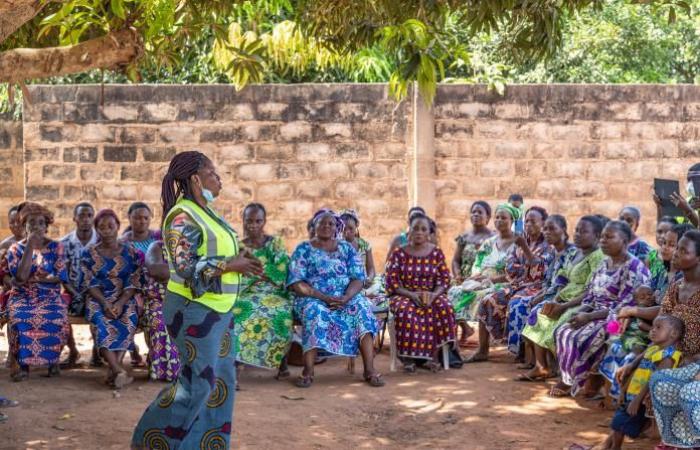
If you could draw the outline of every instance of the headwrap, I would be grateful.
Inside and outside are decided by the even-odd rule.
[[[498,205],[496,209],[496,213],[501,210],[508,212],[512,217],[514,222],[520,218],[521,214],[520,210],[517,208],[508,203],[504,203],[499,205]]]
[[[20,222],[22,226],[26,225],[26,221],[30,216],[39,215],[43,216],[45,220],[47,226],[53,223],[54,219],[53,213],[45,207],[38,203],[32,202],[24,202],[21,206],[20,213],[19,211],[20,218]]]
[[[342,233],[344,228],[344,224],[339,215],[338,215],[332,210],[328,208],[322,208],[313,215],[312,222],[315,230],[317,228],[318,224],[323,216],[327,215],[331,215],[334,219],[336,223],[336,233],[335,238],[338,239],[342,237]]]
[[[107,217],[111,217],[114,218],[118,228],[120,227],[120,221],[116,213],[111,209],[101,209],[96,215],[94,219],[94,225],[96,229],[98,224],[103,218]]]

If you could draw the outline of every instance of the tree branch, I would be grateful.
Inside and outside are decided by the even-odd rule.
[[[126,65],[138,59],[143,54],[143,46],[141,37],[135,29],[128,29],[113,32],[101,37],[69,46],[32,49],[14,49],[0,52],[0,82],[16,83],[23,80],[63,75],[82,72],[99,68],[108,69]]]
[[[34,18],[44,7],[50,1],[42,0],[0,0],[0,44],[24,24]]]

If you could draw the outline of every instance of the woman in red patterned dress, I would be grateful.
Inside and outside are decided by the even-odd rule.
[[[398,353],[407,372],[414,372],[418,361],[427,361],[424,366],[436,372],[440,367],[438,360],[439,351],[443,345],[451,345],[455,340],[455,315],[451,304],[447,298],[446,292],[450,285],[450,273],[442,251],[429,241],[430,233],[430,219],[424,215],[416,215],[411,220],[408,244],[393,251],[388,261],[386,273],[386,290],[390,298],[390,306],[395,318],[396,337]]]

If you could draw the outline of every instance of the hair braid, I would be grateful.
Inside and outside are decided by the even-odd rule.
[[[186,151],[174,156],[170,163],[168,170],[163,179],[162,183],[161,202],[163,210],[161,225],[163,224],[168,212],[175,204],[181,195],[187,198],[192,199],[193,194],[190,179],[204,164],[208,159],[204,154],[198,151]]]

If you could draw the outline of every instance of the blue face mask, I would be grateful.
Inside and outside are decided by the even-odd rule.
[[[215,199],[215,197],[211,191],[207,189],[203,188],[202,189],[202,194],[207,203],[213,203]]]

